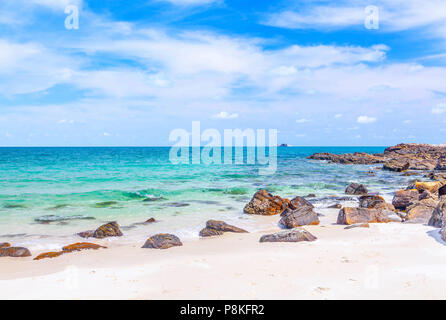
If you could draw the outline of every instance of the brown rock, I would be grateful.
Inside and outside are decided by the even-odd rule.
[[[222,231],[217,230],[210,228],[206,228],[208,227],[204,228],[199,232],[199,236],[202,237],[207,237],[221,235],[225,233]]]
[[[297,209],[304,206],[313,208],[314,206],[308,201],[305,198],[297,196],[291,200],[290,201],[289,206],[295,209]]]
[[[26,248],[20,247],[8,247],[4,248],[1,248],[0,251],[0,257],[26,257],[31,256],[31,255],[30,251]]]
[[[443,226],[443,220],[444,214],[446,211],[446,198],[444,197],[443,197],[438,204],[434,210],[431,217],[428,222],[428,225],[440,228]]]
[[[437,206],[437,201],[430,199],[425,199],[418,202],[407,207],[407,212],[405,220],[414,223],[427,223],[432,216],[434,211]]]
[[[151,217],[153,218],[150,218],[144,222],[145,224],[152,223],[156,222],[155,218]]]
[[[274,196],[270,194],[265,190],[261,190],[256,192],[250,202],[246,205],[244,209],[244,213],[248,214],[267,215],[274,215],[282,213],[289,204],[289,199],[283,199],[278,196]]]
[[[4,248],[11,247],[10,243],[4,242],[6,243],[0,243],[0,249]]]
[[[119,237],[123,235],[121,231],[117,222],[111,222],[101,226],[97,229],[95,231],[93,234],[93,237],[100,239],[107,237]]]
[[[421,194],[423,191],[427,191],[433,194],[438,193],[438,192],[441,186],[442,188],[442,183],[438,181],[428,182],[424,182],[417,181],[414,185],[415,189],[417,189]]]
[[[93,236],[95,232],[95,230],[90,230],[82,232],[81,232],[77,234],[79,236],[83,238],[88,238],[93,237]]]
[[[313,235],[307,231],[302,228],[295,228],[295,229],[287,231],[277,232],[279,233],[265,235],[260,238],[259,242],[292,242],[311,241],[315,241],[317,238]]]
[[[394,197],[392,201],[393,206],[397,209],[402,210],[406,210],[407,207],[419,201],[419,194],[418,190],[414,189],[410,189],[412,190],[400,190],[396,192]]]
[[[206,223],[206,227],[209,228],[220,231],[225,232],[243,233],[247,233],[249,232],[245,230],[228,224],[223,221],[213,220],[208,220]]]
[[[403,172],[409,169],[410,165],[409,161],[403,160],[392,159],[384,164],[383,169],[385,170],[399,172]]]
[[[435,170],[446,170],[446,157],[444,154],[443,156],[439,158],[437,164],[435,168]]]
[[[367,187],[362,184],[355,183],[351,183],[346,189],[345,192],[346,194],[357,195],[364,195],[368,193]]]
[[[48,252],[40,254],[33,259],[36,260],[40,260],[48,258],[53,258],[61,256],[61,255],[65,253],[62,251],[58,251],[60,252]]]
[[[386,213],[381,210],[374,209],[345,207],[339,211],[337,220],[337,224],[342,224],[349,225],[361,223],[386,223],[391,221]]]
[[[359,207],[363,208],[376,209],[380,209],[392,211],[396,209],[394,207],[392,204],[386,203],[385,199],[381,196],[377,195],[364,195],[359,198],[359,203],[360,201]]]
[[[333,163],[350,164],[375,164],[382,163],[386,160],[380,155],[373,155],[365,153],[360,153],[359,152],[352,154],[346,154],[338,155],[340,154],[321,153],[317,153],[307,158],[309,159],[318,160],[323,160],[328,161]]]
[[[297,209],[288,208],[282,213],[282,217],[279,223],[282,226],[290,229],[306,225],[318,225],[319,221],[318,214],[314,212],[313,207],[306,206],[302,206]]]
[[[62,248],[63,252],[67,252],[65,253],[71,252],[91,249],[96,250],[102,248],[107,248],[107,247],[92,243],[89,243],[83,242],[81,243],[76,243],[65,246]]]
[[[179,238],[177,236],[170,234],[156,234],[148,239],[145,243],[142,248],[166,249],[176,246],[181,246],[183,245]]]

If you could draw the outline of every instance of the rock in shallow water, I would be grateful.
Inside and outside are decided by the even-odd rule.
[[[297,228],[288,231],[284,231],[272,234],[265,235],[260,238],[259,242],[292,242],[311,241],[315,241],[317,238],[313,235],[307,231],[302,228]]]
[[[282,213],[288,205],[289,201],[288,199],[283,199],[278,196],[274,196],[265,190],[261,190],[256,192],[250,202],[246,205],[244,209],[244,213],[248,214],[265,215],[274,215]]]
[[[319,221],[318,214],[314,211],[313,206],[302,206],[296,209],[288,208],[282,213],[282,217],[280,221],[279,220],[279,225],[289,229],[306,225],[318,225]]]
[[[183,245],[179,238],[177,236],[170,234],[156,234],[148,239],[145,243],[142,248],[166,249],[176,246],[181,246]]]
[[[408,161],[404,160],[400,160],[392,159],[384,164],[383,169],[385,170],[397,172],[403,172],[409,169],[410,165],[410,164]]]
[[[224,232],[244,233],[248,233],[249,232],[245,230],[228,224],[223,221],[213,220],[208,220],[206,223],[206,228],[208,228]]]
[[[40,254],[36,257],[35,256],[34,260],[39,260],[58,257],[64,254],[70,253],[76,251],[89,250],[91,249],[96,250],[102,248],[108,248],[106,247],[91,243],[87,243],[83,242],[84,243],[76,243],[68,245],[62,248],[62,251],[52,252],[48,252]]]
[[[368,193],[368,191],[367,187],[362,184],[355,183],[351,183],[346,189],[345,192],[346,194],[357,195],[364,195]]]
[[[121,231],[117,222],[111,222],[101,226],[97,229],[95,231],[92,236],[95,238],[101,239],[107,237],[119,237],[123,235]]]

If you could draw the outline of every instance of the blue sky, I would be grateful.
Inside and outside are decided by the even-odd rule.
[[[370,1],[348,0],[333,1],[315,0],[286,1],[204,0],[2,0],[0,4],[0,146],[62,146],[169,145],[169,133],[176,128],[191,129],[191,121],[200,120],[202,129],[278,129],[279,141],[295,145],[390,145],[402,142],[445,143],[446,137],[446,2],[442,0],[380,0]],[[79,7],[79,30],[65,29],[65,9],[69,4]],[[379,29],[367,29],[364,24],[366,7],[370,4],[379,8]]]

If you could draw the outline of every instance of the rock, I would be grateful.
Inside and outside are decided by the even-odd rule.
[[[437,206],[437,201],[430,199],[425,199],[411,205],[407,208],[407,212],[405,220],[414,223],[427,223],[432,216],[434,211]]]
[[[289,202],[288,206],[290,206],[295,209],[297,209],[304,206],[313,208],[314,206],[308,201],[305,198],[297,196],[290,201]]]
[[[327,208],[340,209],[342,208],[342,205],[339,203],[335,204],[334,204],[327,207]]]
[[[119,237],[123,235],[121,231],[117,222],[111,222],[101,226],[97,229],[95,231],[93,234],[93,237],[100,239],[107,237]]]
[[[427,191],[433,194],[438,193],[439,189],[442,187],[442,183],[438,181],[429,182],[425,182],[417,181],[416,183],[415,181],[414,188],[417,189],[421,194],[423,191]]]
[[[397,172],[402,172],[408,170],[410,166],[410,164],[409,162],[404,160],[402,161],[394,159],[385,163],[383,167],[384,170],[392,171]]]
[[[107,247],[92,243],[89,243],[83,242],[81,243],[76,243],[65,246],[62,249],[62,251],[66,253],[70,252],[86,250],[92,249],[95,250],[102,248],[107,248]]]
[[[318,214],[314,211],[312,206],[302,206],[297,209],[288,208],[282,213],[282,217],[280,221],[279,220],[279,225],[289,229],[298,227],[306,225],[318,225],[319,221]]]
[[[364,223],[360,224],[356,224],[347,226],[343,229],[347,229],[348,231],[348,229],[359,228],[367,228],[371,227],[369,225],[369,223]]]
[[[444,154],[443,156],[439,158],[437,164],[435,168],[435,170],[446,170],[446,157]]]
[[[95,232],[95,230],[90,230],[82,232],[81,232],[77,234],[79,236],[83,238],[88,238],[93,237],[93,236]]]
[[[4,248],[11,247],[10,243],[4,242],[5,243],[0,243],[0,249]]]
[[[217,230],[210,228],[206,228],[208,227],[204,228],[199,232],[199,236],[202,237],[207,237],[221,235],[225,233],[222,231]]]
[[[383,210],[372,209],[362,208],[357,208],[345,207],[339,211],[337,220],[337,224],[351,225],[361,223],[386,223],[391,221],[387,214],[383,212]]]
[[[153,218],[150,218],[143,223],[147,224],[156,222],[155,218],[151,217]]]
[[[386,203],[385,199],[382,197],[378,195],[364,195],[359,198],[359,203],[360,201],[359,207],[363,208],[376,209],[381,209],[393,211],[395,209],[393,205],[391,204]]]
[[[60,252],[48,252],[40,254],[33,259],[34,260],[40,260],[48,258],[53,258],[61,256],[61,255],[65,253],[62,251],[58,251]]]
[[[248,214],[267,215],[274,215],[282,213],[285,210],[289,203],[289,199],[283,199],[278,196],[274,196],[270,194],[265,190],[261,190],[256,192],[251,200],[244,208],[244,213]]]
[[[439,197],[444,196],[442,195],[446,195],[446,185],[445,185],[441,187],[438,192]]]
[[[305,196],[307,198],[315,198],[316,196],[316,194],[312,193]]]
[[[431,199],[437,201],[439,200],[438,194],[433,194],[426,190],[423,191],[423,192],[419,194],[419,200]]]
[[[1,248],[0,251],[0,257],[26,257],[31,256],[31,255],[30,251],[26,248],[20,247],[8,247],[4,248]]]
[[[147,239],[145,243],[142,248],[166,249],[176,246],[181,246],[183,245],[179,238],[177,236],[170,234],[157,234]]]
[[[393,206],[397,209],[402,210],[406,210],[407,207],[419,201],[419,194],[418,190],[414,189],[409,189],[411,190],[400,190],[396,192],[392,201]]]
[[[434,210],[431,217],[428,222],[428,225],[440,228],[443,226],[443,220],[444,214],[446,211],[446,198],[443,197],[438,204]]]
[[[292,242],[311,241],[315,241],[317,238],[313,235],[307,231],[301,228],[295,228],[295,229],[287,231],[277,232],[279,233],[265,235],[260,238],[259,242]]]
[[[356,195],[360,195],[367,194],[368,192],[367,188],[362,184],[354,183],[352,183],[346,188],[345,193],[347,194]]]
[[[247,233],[249,232],[245,230],[228,224],[223,221],[213,220],[208,220],[206,223],[206,227],[209,228],[220,231],[225,232],[243,233]]]
[[[317,153],[307,158],[309,159],[318,160],[323,160],[328,161],[333,163],[348,164],[376,164],[384,162],[384,158],[379,155],[373,155],[365,153],[360,153],[359,152],[352,154],[346,154],[338,155],[340,154],[321,153]]]

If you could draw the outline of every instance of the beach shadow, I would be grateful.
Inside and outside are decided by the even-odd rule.
[[[446,242],[441,239],[440,230],[440,228],[436,228],[436,229],[428,231],[427,233],[428,235],[429,236],[433,238],[438,242],[443,245],[446,245]]]

